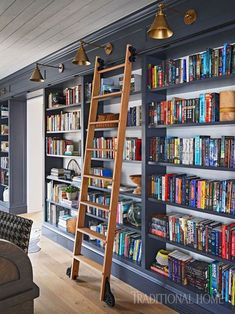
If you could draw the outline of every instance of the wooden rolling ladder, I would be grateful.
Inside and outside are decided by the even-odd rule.
[[[93,81],[92,92],[87,135],[85,153],[79,204],[79,210],[78,214],[74,248],[73,256],[72,267],[67,273],[70,275],[71,279],[76,279],[78,275],[79,267],[81,261],[102,272],[102,279],[100,295],[100,300],[105,302],[110,306],[115,306],[115,299],[110,288],[110,277],[112,262],[113,247],[116,228],[116,214],[117,210],[119,193],[125,136],[131,80],[132,64],[135,60],[135,50],[131,45],[127,45],[125,59],[124,63],[108,68],[104,68],[104,61],[98,57],[96,57]],[[117,134],[117,145],[113,151],[115,152],[114,162],[113,177],[108,177],[98,176],[90,173],[92,152],[97,150],[102,151],[110,151],[110,149],[105,149],[93,148],[93,142],[95,130],[99,125],[105,123],[117,123],[118,127]],[[112,188],[110,202],[109,206],[99,204],[88,201],[88,193],[89,179],[98,179],[112,184]],[[89,206],[94,207],[109,213],[107,233],[106,235],[93,231],[85,226],[85,219],[86,211]],[[81,248],[83,239],[83,235],[87,235],[93,238],[103,241],[105,244],[105,249],[103,265],[98,264],[94,261],[89,259],[81,254]],[[105,121],[97,122],[97,113],[99,100],[121,96],[121,107],[119,113],[119,119],[114,121]],[[100,88],[101,74],[113,71],[124,67],[123,87],[121,91],[100,95]]]

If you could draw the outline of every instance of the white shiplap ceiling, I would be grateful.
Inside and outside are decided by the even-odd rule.
[[[152,0],[0,0],[0,79],[1,79],[30,64],[86,36],[115,21],[156,1]]]

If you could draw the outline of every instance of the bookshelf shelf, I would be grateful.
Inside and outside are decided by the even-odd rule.
[[[158,200],[150,197],[149,199],[148,197],[148,201],[159,204],[160,205],[168,205],[180,208],[188,209],[189,210],[198,212],[205,213],[212,215],[219,216],[227,218],[235,219],[235,215],[218,212],[206,209],[195,208],[193,207],[180,204],[168,202]]]
[[[163,125],[165,124],[153,126],[148,126],[148,129],[152,130],[156,129],[169,128],[173,128],[190,127],[202,127],[219,126],[234,125],[235,123],[235,121],[217,121],[219,122],[201,123],[193,123],[177,124]]]
[[[131,231],[140,233],[141,232],[141,228],[140,227],[136,227],[130,224],[131,223],[120,224],[116,223],[116,226],[121,227],[127,228]],[[104,218],[91,214],[87,212],[86,211],[86,216],[88,216],[95,219],[105,222],[108,222],[108,219]]]
[[[215,260],[226,263],[227,264],[234,266],[235,265],[235,261],[228,260],[212,254],[201,251],[192,247],[188,246],[172,241],[160,237],[150,233],[149,232],[148,237],[164,243],[170,244],[185,250],[187,250],[191,252],[199,254],[212,259]]]
[[[188,168],[201,169],[219,171],[224,171],[235,172],[235,168],[218,167],[206,166],[187,165],[182,164],[178,164],[163,162],[157,162],[149,161],[148,164],[152,166],[162,166],[167,167],[167,166],[171,167]]]
[[[83,158],[81,156],[73,155],[59,155],[47,154],[47,157],[51,157],[55,158],[53,157],[58,158],[81,158],[79,159]]]
[[[111,131],[119,129],[116,127],[112,127],[114,128],[95,128],[96,133],[97,132],[102,131]],[[142,126],[130,126],[126,127],[127,132],[128,131],[135,130],[141,130],[142,128]],[[87,129],[86,130],[87,132]]]
[[[47,203],[62,207],[67,209],[78,210],[78,208],[69,206],[65,204],[57,202],[51,200],[47,200],[46,199]]]
[[[46,134],[58,134],[73,133],[77,133],[82,131],[79,129],[77,130],[71,130],[57,131],[47,131]]]
[[[119,261],[123,262],[128,265],[136,268],[142,271],[141,264],[134,261],[130,259],[123,256],[118,255],[115,253],[113,253],[113,261]],[[83,242],[92,249],[97,250],[102,254],[102,257],[104,254],[104,250],[103,248],[98,246],[90,241],[84,240]]]
[[[52,108],[46,108],[46,111],[49,112],[60,111],[66,109],[73,109],[79,107],[81,107],[81,103],[74,103],[76,104],[64,105]]]
[[[132,92],[131,91],[130,96],[139,95],[143,92],[141,91],[134,91],[136,92]],[[116,95],[118,96],[112,96],[112,98],[120,98],[120,95]],[[90,104],[90,100],[86,100],[85,102],[86,104]],[[103,99],[102,101],[110,100],[108,97],[107,99]]]
[[[113,162],[114,160],[110,158],[92,158],[92,160],[99,161],[109,162]],[[135,160],[123,160],[123,163],[137,163],[141,164],[142,162],[143,161]]]
[[[79,182],[66,180],[60,179],[50,175],[49,176],[48,174],[47,179],[50,180],[54,181],[68,184],[76,186],[80,186]]]
[[[232,75],[226,75],[215,77],[207,78],[198,80],[194,80],[189,82],[186,82],[178,84],[174,84],[166,86],[160,87],[153,89],[151,89],[147,90],[151,93],[156,93],[163,90],[175,89],[179,89],[183,87],[188,87],[192,86],[194,88],[198,85],[211,83],[214,82],[219,82],[219,83],[224,81],[231,80],[231,82],[234,80],[235,76],[235,74],[230,74]]]
[[[141,201],[141,195],[137,195],[132,193],[125,192],[121,192],[120,190],[119,195],[122,196],[123,196],[135,199],[137,201]],[[93,186],[89,186],[89,189],[94,190],[102,191],[104,192],[111,193],[111,189],[104,188]]]

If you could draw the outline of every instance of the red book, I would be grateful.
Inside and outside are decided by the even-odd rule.
[[[154,266],[155,265],[151,265],[150,268],[152,270],[155,272],[156,272],[167,277],[168,277],[168,272],[166,272],[163,270]]]
[[[169,193],[170,195],[169,186],[169,177],[171,177],[174,175],[169,173],[165,175],[165,201],[169,201]]]
[[[226,241],[227,227],[226,225],[222,225],[222,258],[226,258]]]
[[[136,160],[141,160],[142,159],[141,156],[141,139],[136,139],[136,151],[135,152]]]
[[[205,122],[207,123],[211,121],[212,110],[211,106],[212,106],[211,100],[212,98],[211,94],[207,93],[205,97],[206,107],[206,111]]]
[[[163,231],[155,229],[151,229],[150,232],[155,235],[160,237],[165,238],[165,233]]]
[[[234,259],[235,257],[235,230],[232,230],[231,233],[231,258]]]
[[[233,255],[234,257],[233,252],[233,242],[235,239],[235,223],[232,223],[227,226],[227,232],[226,236],[227,236],[226,240],[227,246],[226,258],[230,260]]]

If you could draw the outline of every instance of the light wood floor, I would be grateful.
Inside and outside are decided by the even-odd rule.
[[[71,263],[72,253],[46,238],[42,236],[40,242],[41,252],[30,254],[30,258],[32,262],[34,275],[34,282],[40,287],[40,297],[35,302],[35,314],[73,314],[77,313],[81,314],[120,313],[125,314],[133,313],[140,314],[145,313],[172,314],[176,312],[161,304],[149,304],[145,298],[145,304],[134,304],[134,294],[139,291],[112,276],[111,282],[112,290],[115,296],[116,302],[116,306],[111,309],[104,303],[99,301],[100,274],[96,271],[91,269],[85,265],[81,265],[79,281],[71,281],[65,274],[67,268]],[[37,214],[29,217],[35,221],[34,227],[40,226],[40,216]]]

